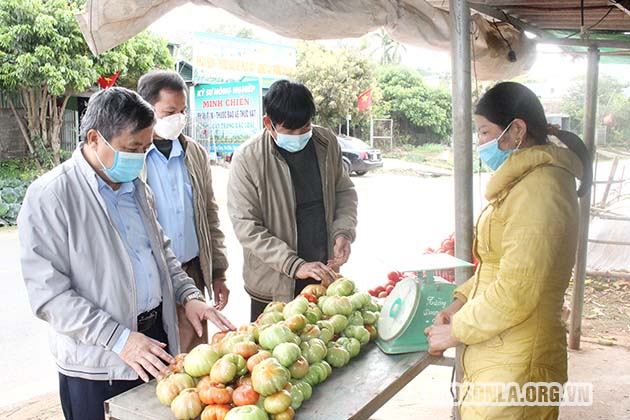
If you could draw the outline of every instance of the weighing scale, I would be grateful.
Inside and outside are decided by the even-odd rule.
[[[413,266],[419,268],[403,269],[405,273],[413,272],[417,273],[417,277],[408,277],[399,282],[384,301],[377,325],[378,336],[376,342],[379,348],[386,354],[396,354],[428,350],[428,342],[424,329],[432,324],[436,314],[445,308],[452,302],[455,285],[434,275],[434,271],[439,270],[474,266],[467,262],[446,254],[429,254],[414,258]],[[403,268],[412,266],[404,263],[398,266]]]

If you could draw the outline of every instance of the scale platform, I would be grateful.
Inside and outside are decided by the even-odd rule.
[[[384,302],[379,316],[376,343],[383,352],[389,354],[397,354],[428,350],[428,342],[423,330],[432,324],[436,314],[445,308],[452,302],[455,285],[434,276],[434,271],[448,269],[473,266],[472,264],[446,254],[430,254],[415,257],[413,261],[408,263],[400,262],[401,271],[417,273],[416,277],[408,277],[398,283]]]

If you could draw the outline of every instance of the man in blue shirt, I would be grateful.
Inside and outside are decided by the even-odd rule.
[[[218,207],[214,196],[210,163],[206,150],[190,138],[181,134],[186,122],[187,89],[184,81],[178,73],[172,71],[156,70],[143,75],[138,82],[138,93],[154,107],[157,119],[153,135],[153,144],[147,152],[146,171],[147,181],[154,193],[157,206],[158,219],[166,234],[171,240],[172,248],[183,268],[201,291],[207,289],[214,299],[215,309],[223,310],[228,301],[229,290],[225,283],[225,274],[228,264],[224,242],[224,235],[219,226]],[[208,342],[207,327],[200,338],[195,332],[192,325],[186,318],[183,307],[178,307],[180,339],[183,352],[188,352],[198,344]]]
[[[104,418],[103,402],[154,377],[161,378],[169,373],[168,364],[174,361],[172,355],[179,352],[176,305],[184,306],[185,316],[200,337],[203,323],[208,319],[223,330],[234,329],[231,323],[215,308],[205,303],[203,295],[181,268],[156,218],[156,206],[151,192],[138,177],[144,166],[146,150],[150,147],[155,119],[153,108],[134,92],[123,88],[110,88],[93,95],[81,123],[82,142],[70,159],[34,181],[28,189],[18,220],[22,271],[34,315],[48,323],[52,331],[50,344],[58,367],[60,398],[66,420],[98,420]]]

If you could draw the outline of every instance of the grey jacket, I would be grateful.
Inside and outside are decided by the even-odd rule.
[[[276,149],[272,136],[265,129],[261,134],[243,144],[235,153],[231,165],[228,186],[228,209],[236,235],[244,249],[244,264],[243,275],[247,292],[253,297],[267,301],[271,300],[286,301],[293,299],[296,272],[304,260],[297,255],[296,203],[290,170],[285,160]],[[343,235],[354,242],[357,222],[357,195],[349,175],[343,168],[341,150],[334,134],[330,130],[314,126],[313,136],[322,182],[325,212],[329,241],[329,255],[332,255],[332,247],[337,236]]]
[[[69,376],[97,380],[134,380],[139,376],[111,349],[125,328],[137,331],[136,292],[132,266],[123,242],[107,213],[107,208],[98,190],[97,175],[81,153],[81,144],[70,159],[36,180],[28,189],[18,220],[22,271],[32,309],[35,315],[51,326],[50,345],[60,372]],[[175,305],[197,290],[192,280],[186,275],[170,248],[170,242],[157,222],[153,197],[148,186],[137,179],[134,183],[141,214],[145,218],[152,249],[160,272],[163,304],[163,321],[171,354],[179,352],[178,334]]]

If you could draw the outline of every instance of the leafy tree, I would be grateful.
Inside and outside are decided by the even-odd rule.
[[[598,113],[600,120],[610,114],[614,120],[609,130],[609,141],[614,142],[619,142],[630,143],[630,99],[624,93],[624,89],[629,87],[617,79],[608,75],[601,75],[599,79],[598,90]],[[563,97],[562,110],[570,116],[571,125],[570,129],[576,133],[581,134],[583,130],[583,124],[585,92],[585,79],[581,77],[574,80],[571,87]]]
[[[364,124],[369,118],[369,111],[358,113],[357,102],[359,95],[375,85],[375,80],[372,65],[362,52],[346,47],[333,51],[327,49],[318,43],[310,42],[302,42],[298,44],[296,71],[294,75],[295,79],[305,84],[312,92],[317,109],[316,121],[322,125],[335,128],[339,124],[345,122],[347,114],[351,114],[353,124],[357,125]],[[373,103],[379,99],[373,94]]]
[[[95,83],[100,75],[121,71],[120,84],[133,87],[140,74],[154,67],[171,67],[172,63],[165,42],[145,33],[98,57],[94,57],[90,52],[81,33],[74,15],[86,0],[1,0],[0,5],[0,91],[4,92],[17,121],[24,139],[32,156],[41,164],[58,164],[60,160],[60,132],[64,112],[70,96],[84,91]],[[20,112],[21,106],[25,109],[25,115]]]
[[[381,65],[400,64],[402,57],[402,52],[406,51],[405,45],[393,39],[385,29],[381,27],[378,31],[373,34],[374,38],[378,41],[379,45],[374,51],[374,53],[379,55],[379,61]]]
[[[448,90],[440,88],[434,89],[427,86],[424,82],[419,72],[404,66],[381,66],[377,72],[378,87],[382,98],[377,105],[376,110],[379,116],[393,119],[397,133],[400,138],[406,138],[408,142],[418,145],[430,141],[446,140],[452,131],[451,120],[451,96]]]

